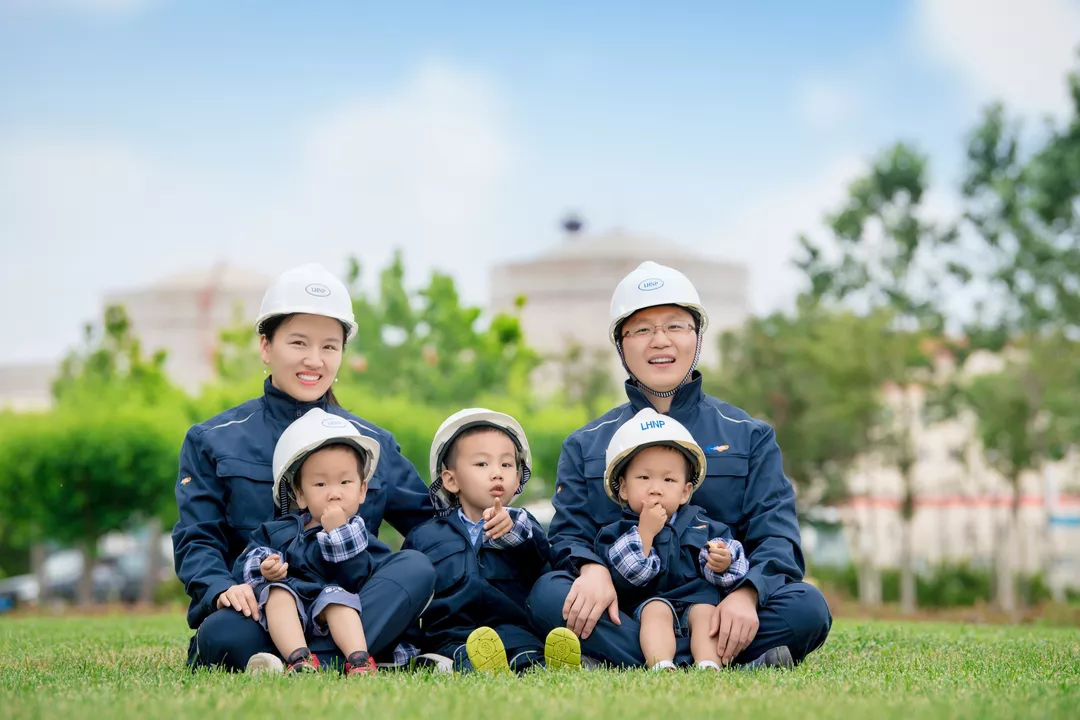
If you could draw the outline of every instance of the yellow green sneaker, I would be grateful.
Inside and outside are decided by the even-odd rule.
[[[469,659],[474,669],[481,672],[498,673],[509,673],[510,669],[504,646],[496,631],[489,627],[483,626],[471,632],[466,641],[466,651]]]
[[[549,632],[546,637],[544,651],[546,667],[551,669],[568,668],[581,669],[581,655],[580,642],[576,635],[566,627],[557,627]]]

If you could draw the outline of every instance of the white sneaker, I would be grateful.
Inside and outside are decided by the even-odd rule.
[[[284,672],[284,663],[277,655],[270,653],[263,652],[254,654],[250,657],[246,665],[246,672],[250,674],[275,674]]]
[[[412,661],[413,667],[420,668],[432,668],[438,673],[453,673],[453,660],[448,657],[434,653],[425,653],[415,657]]]

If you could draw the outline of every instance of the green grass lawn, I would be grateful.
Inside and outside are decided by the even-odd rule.
[[[215,672],[189,673],[183,665],[188,633],[180,615],[0,619],[0,718],[196,718],[203,720],[242,718],[434,718],[453,720],[595,717],[720,720],[727,717],[836,717],[851,720],[864,717],[1080,717],[1080,631],[1074,628],[978,627],[931,623],[837,622],[826,645],[794,671],[649,673],[608,671],[586,673],[534,672],[520,678],[393,673],[347,681],[338,675],[251,677]]]

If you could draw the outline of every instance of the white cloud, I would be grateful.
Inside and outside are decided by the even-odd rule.
[[[1013,0],[920,0],[915,13],[915,31],[918,42],[934,56],[949,65],[969,83],[977,101],[1001,100],[1013,108],[1030,114],[1060,113],[1069,107],[1065,74],[1077,66],[1077,49],[1080,44],[1080,4],[1072,0],[1027,0],[1021,3]]]
[[[471,301],[483,300],[483,293],[470,291],[486,277],[487,259],[506,238],[499,233],[499,214],[507,199],[503,193],[513,153],[495,91],[482,77],[433,61],[420,68],[403,88],[389,96],[359,100],[316,119],[304,141],[298,191],[303,204],[295,213],[322,240],[346,252],[358,253],[368,266],[381,264],[394,247],[408,248],[406,264],[416,277],[433,267],[459,267]]]
[[[6,261],[0,264],[0,323],[9,331],[0,363],[56,358],[77,341],[82,323],[97,318],[106,291],[142,286],[179,270],[204,268],[222,260],[269,275],[301,262],[317,261],[342,270],[346,255],[358,254],[368,271],[383,267],[394,247],[405,247],[410,278],[421,279],[433,268],[453,270],[470,302],[484,302],[489,263],[508,237],[502,193],[511,164],[511,151],[495,92],[483,78],[434,62],[420,69],[395,93],[360,100],[316,117],[290,146],[275,149],[268,162],[253,163],[238,153],[210,166],[198,160],[168,159],[121,140],[98,141],[47,137],[13,137],[0,141],[0,236]]]
[[[836,81],[819,78],[810,78],[801,83],[797,90],[796,103],[799,116],[812,128],[819,131],[833,130],[857,118],[860,110],[859,98],[852,89]]]
[[[797,292],[805,286],[803,275],[791,262],[800,254],[798,239],[800,233],[811,235],[820,230],[825,213],[836,209],[844,199],[850,182],[867,169],[865,161],[853,154],[841,155],[819,174],[776,187],[771,192],[748,203],[743,211],[734,217],[730,224],[720,229],[718,234],[732,249],[729,256],[746,264],[750,273],[750,308],[754,314],[763,314],[779,309],[791,307]]]

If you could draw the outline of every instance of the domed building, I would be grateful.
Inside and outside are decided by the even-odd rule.
[[[717,338],[720,331],[741,325],[748,314],[747,270],[743,265],[718,260],[682,247],[666,239],[629,233],[620,228],[591,236],[576,230],[577,224],[567,223],[566,239],[558,246],[535,258],[496,265],[491,272],[491,309],[496,312],[513,312],[519,297],[526,301],[519,314],[528,343],[548,359],[561,357],[575,345],[587,350],[606,352],[611,361],[613,376],[620,380],[626,376],[607,337],[611,295],[619,280],[645,260],[651,260],[681,270],[696,285],[711,322],[702,350],[702,365],[714,364],[717,359]]]

